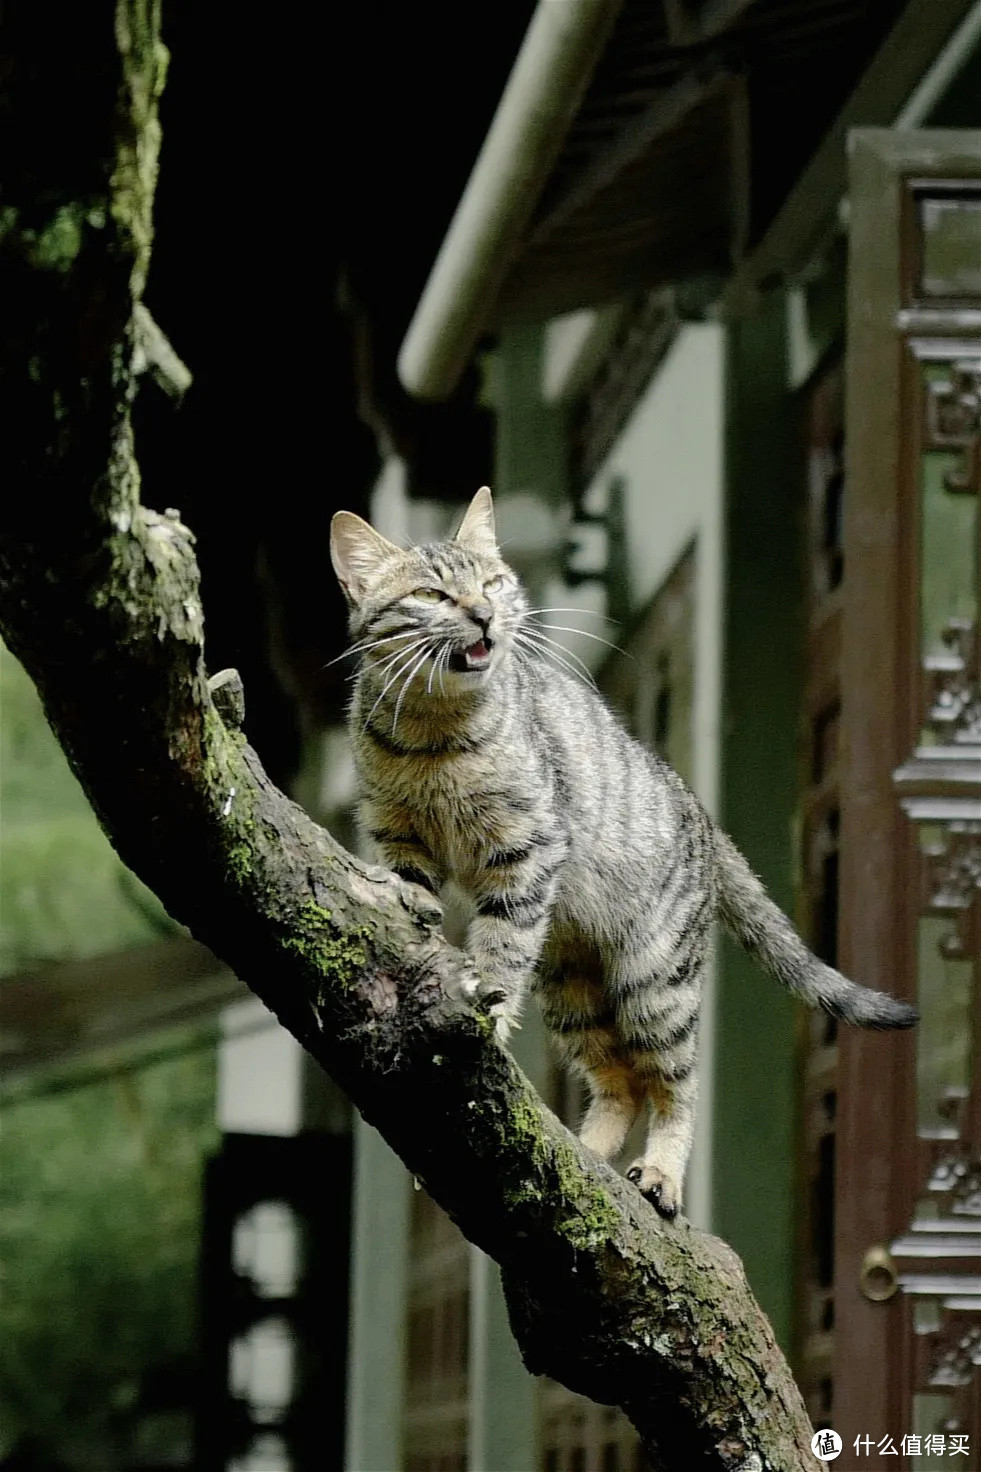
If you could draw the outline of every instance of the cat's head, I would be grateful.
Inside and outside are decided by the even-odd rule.
[[[404,674],[418,684],[418,675],[425,675],[429,691],[435,688],[427,676],[435,670],[441,693],[476,687],[488,679],[506,656],[528,603],[518,578],[502,559],[497,547],[491,491],[485,486],[476,493],[453,540],[405,549],[395,546],[354,513],[336,512],[331,525],[331,560],[349,606],[351,632],[362,659],[395,676],[398,687]]]

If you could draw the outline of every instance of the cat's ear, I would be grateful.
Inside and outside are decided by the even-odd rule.
[[[492,498],[490,488],[485,486],[479,489],[471,502],[456,536],[456,541],[481,554],[492,555],[497,553],[497,547]]]
[[[358,516],[346,511],[339,511],[332,517],[330,537],[330,551],[332,564],[342,589],[350,602],[358,605],[383,563],[398,553],[399,549]]]

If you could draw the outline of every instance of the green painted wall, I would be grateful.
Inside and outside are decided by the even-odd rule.
[[[797,746],[803,660],[801,479],[795,461],[792,406],[786,387],[786,313],[783,292],[773,292],[756,318],[730,326],[727,347],[726,437],[727,483],[721,820],[783,908],[793,913],[793,821],[798,798]],[[713,1227],[742,1256],[751,1282],[785,1349],[790,1347],[793,1319],[795,1059],[793,1003],[783,989],[726,940],[720,945],[716,1032],[717,1061],[714,1116]]]
[[[542,397],[541,385],[544,329],[538,325],[511,328],[502,333],[490,366],[490,394],[496,413],[495,464],[495,492],[505,495],[528,490],[550,505],[560,505],[566,494],[566,410],[561,406],[547,404]]]

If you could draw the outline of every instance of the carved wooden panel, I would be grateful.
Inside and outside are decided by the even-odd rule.
[[[979,629],[981,569],[981,480],[979,476],[981,339],[911,337],[906,345],[909,391],[922,393],[921,442],[910,447],[919,462],[919,629],[921,729],[913,753],[893,774],[898,798],[917,832],[918,865],[916,973],[922,1017],[917,1042],[918,1194],[907,1231],[891,1244],[899,1283],[908,1304],[904,1327],[905,1389],[913,1429],[949,1437],[962,1434],[977,1456],[981,1446],[981,1210],[981,1081],[976,1060],[981,1002],[981,675]]]
[[[933,449],[954,449],[959,452],[957,464],[945,474],[946,488],[953,492],[977,493],[981,477],[981,374],[974,359],[965,357],[956,359],[945,374],[928,382],[926,405],[927,429],[927,447]]]
[[[848,1445],[856,1434],[917,1441],[906,1466],[942,1468],[953,1451],[970,1448],[964,1465],[977,1466],[981,1450],[981,765],[981,671],[978,660],[981,607],[981,277],[975,252],[981,207],[981,138],[969,134],[868,132],[853,139],[843,704],[847,758],[843,787],[843,963],[860,981],[917,1001],[922,1017],[914,1033],[889,1039],[842,1034],[837,1302],[838,1338],[836,1427]]]

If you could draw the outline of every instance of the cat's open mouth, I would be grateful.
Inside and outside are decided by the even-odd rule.
[[[450,668],[458,672],[477,672],[485,670],[489,667],[493,642],[488,636],[467,647],[454,650],[449,661]]]

